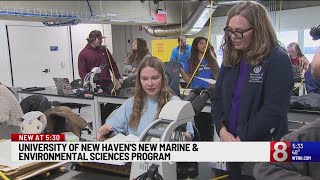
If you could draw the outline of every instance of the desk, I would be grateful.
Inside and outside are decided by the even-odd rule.
[[[95,125],[97,130],[98,129],[102,126],[102,120],[100,115],[101,113],[101,109],[100,105],[101,103],[105,103],[120,104],[120,105],[124,103],[129,97],[129,94],[128,96],[122,95],[117,96],[105,94],[96,94],[95,96],[94,94],[95,111],[94,111],[96,115],[96,120]],[[96,133],[98,132],[94,132],[92,133]]]
[[[25,98],[32,95],[36,95],[36,94],[45,96],[49,101],[57,101],[67,103],[73,103],[90,105],[91,109],[90,111],[94,113],[92,113],[91,114],[91,119],[86,121],[88,122],[92,121],[93,131],[94,132],[96,132],[96,114],[93,112],[95,112],[95,103],[93,98],[87,98],[74,95],[63,95],[57,94],[57,90],[49,87],[44,90],[36,91],[18,91],[19,97],[19,102],[20,102]],[[93,134],[91,140],[95,141],[96,139],[96,134]]]
[[[127,88],[117,91],[117,95],[111,95],[110,92],[105,92],[97,94],[95,94],[93,98],[87,98],[74,95],[63,95],[57,94],[57,90],[49,87],[44,90],[36,91],[18,91],[19,97],[19,102],[20,102],[25,98],[31,95],[39,94],[44,96],[50,101],[57,101],[66,103],[70,103],[85,104],[90,105],[91,109],[90,112],[92,112],[91,115],[91,119],[86,121],[92,121],[92,136],[89,140],[96,141],[97,135],[97,130],[102,126],[101,121],[102,122],[100,114],[101,114],[101,109],[100,104],[105,103],[121,104],[130,97],[132,96],[132,92]],[[206,105],[203,109],[202,112],[206,112],[210,114],[211,110],[210,100],[209,99]]]

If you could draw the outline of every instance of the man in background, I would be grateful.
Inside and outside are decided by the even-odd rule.
[[[101,32],[97,30],[91,31],[87,40],[88,43],[80,53],[78,57],[78,67],[79,75],[83,81],[85,77],[94,67],[98,67],[106,63],[106,68],[99,74],[97,76],[99,80],[98,85],[99,83],[103,91],[109,91],[113,88],[113,84],[109,70],[114,73],[116,81],[116,89],[120,89],[121,76],[119,72],[118,68],[110,52],[105,46],[101,45],[102,41],[105,37],[102,36]],[[110,66],[111,63],[111,68]]]
[[[180,36],[180,38],[178,38],[178,46],[172,50],[171,57],[170,56],[170,61],[179,61],[181,66],[184,67],[185,62],[190,58],[191,54],[191,46],[186,43],[186,37],[184,36]]]

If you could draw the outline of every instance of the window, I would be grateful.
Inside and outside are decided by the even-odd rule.
[[[304,46],[303,50],[301,49],[303,52],[303,53],[309,61],[311,63],[318,47],[319,47],[320,43],[316,41],[312,40],[312,38],[309,33],[310,33],[310,29],[306,29],[305,31],[304,29]]]
[[[280,32],[276,32],[278,40],[286,47],[291,43],[294,42],[298,43],[298,31],[284,31]]]
[[[223,35],[216,35],[216,48],[215,46],[217,57],[217,61],[219,66],[221,66],[223,58],[223,52],[221,48],[220,47],[222,44],[223,39]]]

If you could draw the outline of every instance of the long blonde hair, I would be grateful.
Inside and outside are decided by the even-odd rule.
[[[246,50],[242,51],[236,50],[232,44],[231,39],[228,35],[224,34],[224,41],[221,47],[223,51],[224,66],[230,67],[234,66],[239,62],[241,57],[245,59],[249,64],[253,65],[257,65],[261,63],[263,59],[270,51],[274,47],[279,46],[279,43],[277,39],[276,33],[273,27],[268,13],[265,7],[259,3],[254,1],[247,1],[239,3],[230,9],[227,17],[226,26],[228,26],[231,18],[237,15],[240,15],[246,18],[253,27],[253,37],[252,41],[250,45]]]
[[[140,81],[141,71],[146,67],[154,68],[155,69],[161,74],[162,82],[160,93],[158,97],[158,102],[157,113],[156,118],[159,114],[164,105],[170,100],[173,95],[173,93],[169,86],[168,87],[168,82],[166,77],[163,63],[156,57],[148,57],[143,60],[138,68],[138,70],[136,80],[136,86],[134,94],[134,98],[132,114],[130,115],[129,126],[130,127],[135,129],[139,126],[140,120],[143,114],[143,111],[145,107],[147,97],[146,94],[143,89]]]

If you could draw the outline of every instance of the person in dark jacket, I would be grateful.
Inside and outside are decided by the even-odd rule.
[[[247,1],[239,3],[230,9],[227,18],[222,48],[224,58],[221,67],[213,96],[211,100],[212,117],[215,123],[217,133],[220,137],[221,141],[227,142],[248,141],[263,141],[278,140],[288,132],[287,114],[289,107],[290,94],[293,86],[293,74],[289,57],[283,48],[279,45],[276,34],[265,7],[259,3],[254,1]],[[241,174],[241,168],[245,164],[239,163],[236,164],[230,163],[230,175],[231,179],[242,179]],[[252,175],[252,168],[245,174]]]
[[[320,179],[320,162],[282,162],[270,163],[264,162],[266,163],[259,163],[255,165],[254,172],[254,177],[258,180],[272,180],[276,179],[287,180],[316,180]],[[311,123],[304,126],[299,129],[288,134],[281,139],[284,141],[291,141],[298,142],[302,141],[307,142],[311,141],[312,142],[320,142],[320,119],[318,119]]]

